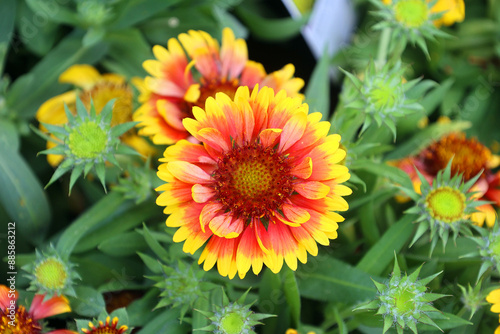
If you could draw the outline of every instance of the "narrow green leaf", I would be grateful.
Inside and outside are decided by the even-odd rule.
[[[357,268],[371,275],[380,275],[391,262],[394,258],[394,252],[399,253],[399,252],[413,234],[413,228],[412,223],[415,219],[415,215],[404,215],[401,219],[389,228],[375,245],[368,251],[357,265],[356,268]]]
[[[454,82],[453,78],[449,78],[440,83],[440,85],[427,94],[419,103],[423,106],[426,113],[428,115],[437,108],[450,88],[451,88]]]
[[[143,230],[144,238],[151,249],[159,258],[166,262],[170,261],[169,260],[169,255],[167,251],[160,244],[154,237],[150,232],[146,225],[147,224],[143,224]]]
[[[156,334],[160,333],[179,334],[184,334],[188,332],[188,327],[184,324],[180,324],[178,319],[179,315],[179,311],[176,309],[169,309],[165,311],[162,308],[162,312],[155,312],[155,317],[146,324],[142,329],[137,332],[137,334]]]
[[[193,309],[194,307],[194,311],[192,317],[192,326],[193,330],[195,330],[206,326],[210,324],[212,322],[201,312],[209,312],[211,311],[211,307],[208,298],[198,298],[195,303]]]
[[[7,52],[8,48],[12,38],[14,28],[15,16],[16,18],[17,0],[4,0],[0,2],[0,77],[3,73],[4,62]]]
[[[314,69],[309,83],[305,92],[306,102],[309,106],[309,112],[321,112],[323,121],[329,119],[330,105],[330,57],[326,49],[321,59],[317,63]]]
[[[20,234],[24,234],[30,237],[34,242],[38,242],[43,236],[44,232],[49,226],[51,215],[49,204],[45,193],[40,183],[37,178],[23,158],[15,151],[4,145],[0,145],[0,202],[3,207],[12,220],[18,224],[18,230]]]
[[[350,168],[354,170],[363,170],[370,173],[377,175],[381,177],[385,177],[397,184],[409,189],[413,189],[412,183],[409,177],[405,172],[398,168],[384,163],[380,163],[367,159],[357,159],[351,163]]]
[[[295,329],[300,325],[301,305],[300,294],[294,272],[286,266],[283,273],[283,288],[288,306],[289,306],[292,317],[292,325]]]
[[[353,304],[375,298],[376,290],[369,275],[363,271],[339,260],[326,255],[319,255],[308,260],[308,262],[298,270],[296,275],[300,292],[302,297],[310,298],[315,300],[333,302],[341,302],[347,304]],[[371,276],[374,279],[381,280],[381,278]]]
[[[124,1],[120,4],[122,7],[115,10],[121,14],[119,16],[111,26],[115,30],[120,30],[134,25],[155,15],[180,2],[181,0],[137,0],[133,1]]]
[[[105,302],[103,297],[101,293],[94,289],[90,287],[86,286],[75,286],[75,292],[77,296],[76,298],[72,297],[68,297],[70,301],[71,305],[72,311],[81,316],[88,317],[97,317],[105,308]]]
[[[103,253],[114,256],[123,256],[132,255],[147,248],[147,245],[144,239],[141,235],[134,231],[135,232],[129,232],[116,235],[100,243],[98,247]]]
[[[0,146],[8,147],[13,151],[18,151],[20,142],[19,139],[19,135],[16,126],[11,122],[6,120],[0,119]],[[0,71],[1,74],[1,68]]]

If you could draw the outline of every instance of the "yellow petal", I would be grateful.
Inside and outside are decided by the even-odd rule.
[[[74,65],[70,67],[59,76],[59,82],[64,83],[69,83],[84,89],[87,90],[91,89],[101,78],[100,73],[92,66],[85,64],[79,65]]]

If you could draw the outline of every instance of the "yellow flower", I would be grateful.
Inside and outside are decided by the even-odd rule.
[[[99,114],[108,101],[112,99],[116,99],[113,109],[112,126],[123,123],[132,121],[132,114],[133,110],[132,101],[132,92],[129,86],[127,85],[123,76],[116,74],[100,74],[94,67],[85,64],[81,65],[73,65],[60,75],[59,82],[72,84],[78,88],[52,98],[43,103],[37,111],[36,117],[39,122],[54,125],[60,125],[68,122],[64,108],[65,103],[75,115],[76,111],[75,103],[78,96],[88,110],[90,107],[90,102],[92,98],[97,114]],[[154,150],[145,139],[137,135],[134,129],[122,135],[121,139],[124,143],[132,147],[145,156],[153,154]],[[62,161],[63,155],[57,155],[49,154],[47,157],[48,163],[55,167]],[[56,144],[49,141],[46,148],[53,148]],[[45,127],[41,124],[39,129],[46,131]]]
[[[462,22],[465,17],[465,6],[463,0],[438,0],[436,4],[431,8],[431,13],[435,13],[444,12],[442,16],[438,19],[433,22],[438,28],[442,25],[448,26],[452,25],[456,22]]]
[[[439,19],[433,21],[434,25],[438,27],[442,25],[448,26],[452,25],[456,22],[462,22],[465,17],[465,7],[464,0],[438,0],[436,4],[431,8],[430,13],[444,13]],[[386,5],[392,5],[392,0],[381,0]],[[428,3],[432,0],[427,0]]]
[[[493,304],[491,307],[491,312],[498,313],[500,313],[500,289],[496,289],[492,291],[487,295],[486,300],[489,303]]]

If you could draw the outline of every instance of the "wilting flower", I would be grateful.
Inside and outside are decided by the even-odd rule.
[[[151,137],[155,144],[171,144],[183,139],[193,139],[183,125],[182,120],[186,117],[192,117],[192,106],[204,107],[207,97],[214,97],[217,92],[224,92],[232,99],[238,87],[247,86],[251,89],[257,84],[270,87],[277,91],[283,89],[291,96],[297,96],[304,83],[302,79],[293,78],[294,67],[290,64],[275,72],[266,74],[262,64],[248,60],[247,47],[244,39],[235,39],[234,34],[230,28],[224,28],[222,35],[222,42],[220,50],[217,41],[205,32],[191,30],[187,33],[180,34],[178,40],[172,37],[168,42],[168,49],[158,45],[153,47],[153,52],[157,60],[146,60],[142,66],[152,75],[134,82],[141,92],[139,101],[144,104],[134,113],[134,120],[142,122],[137,126],[141,127],[140,134]]]
[[[441,312],[432,306],[432,302],[446,295],[431,293],[426,293],[427,287],[425,286],[441,273],[435,274],[419,280],[418,276],[422,267],[422,265],[409,276],[405,273],[403,277],[396,258],[391,279],[384,284],[374,281],[378,291],[377,299],[373,300],[356,308],[355,310],[364,310],[377,309],[377,314],[384,317],[383,333],[387,332],[391,327],[395,327],[398,334],[402,334],[405,328],[409,329],[414,333],[418,333],[416,324],[421,323],[433,326],[439,329],[435,322],[428,316],[432,312]]]
[[[254,313],[250,308],[251,305],[243,305],[247,295],[250,290],[248,290],[236,301],[238,302],[231,303],[223,291],[223,297],[222,306],[218,305],[215,305],[215,312],[203,311],[197,310],[207,317],[212,322],[208,326],[194,330],[207,331],[216,334],[255,334],[254,328],[256,325],[263,324],[259,321],[274,316],[269,314],[264,314]]]
[[[22,267],[22,269],[30,273],[26,276],[30,279],[30,286],[29,290],[35,291],[39,294],[45,294],[47,299],[55,295],[76,296],[75,292],[73,288],[74,280],[81,279],[74,269],[75,265],[69,261],[65,260],[60,256],[55,248],[52,246],[45,252],[36,251],[36,257],[35,261]]]
[[[319,251],[316,242],[325,245],[337,237],[338,223],[344,219],[335,211],[348,210],[347,202],[341,197],[352,193],[349,188],[340,184],[349,179],[348,168],[338,163],[345,157],[345,151],[339,148],[340,135],[327,135],[331,124],[321,121],[320,113],[308,114],[308,106],[302,103],[300,98],[289,98],[283,90],[275,95],[273,89],[265,87],[259,91],[256,86],[250,95],[248,87],[239,87],[233,99],[223,93],[207,99],[205,109],[193,107],[194,118],[185,118],[183,123],[189,133],[202,143],[195,144],[182,140],[166,149],[157,176],[168,183],[156,188],[161,192],[156,203],[167,208],[163,211],[169,215],[166,224],[170,227],[179,227],[173,238],[175,242],[184,242],[183,251],[193,254],[208,240],[199,260],[207,271],[217,263],[219,274],[233,278],[237,272],[243,278],[251,266],[257,275],[264,264],[277,273],[285,261],[294,271],[297,267],[297,258],[305,264],[308,252],[314,256]]]
[[[467,139],[462,133],[452,133],[433,143],[421,151],[418,155],[406,158],[398,162],[397,166],[407,173],[412,180],[415,190],[420,194],[420,186],[421,182],[415,170],[416,168],[430,184],[439,171],[445,168],[448,162],[453,158],[451,169],[452,175],[462,174],[464,181],[468,181],[482,171],[484,171],[470,190],[476,192],[474,198],[481,201],[492,201],[493,205],[488,203],[475,207],[478,211],[471,214],[471,219],[476,224],[481,226],[486,222],[487,226],[492,227],[495,221],[496,213],[494,206],[500,207],[500,172],[493,173],[491,169],[497,166],[500,162],[499,157],[493,155],[490,150],[475,139]]]
[[[463,0],[439,0],[435,1],[429,0],[425,0],[429,3],[434,2],[430,10],[430,13],[442,13],[442,16],[434,20],[433,22],[438,28],[442,25],[450,26],[456,22],[462,22],[465,17],[465,5]],[[392,0],[382,0],[383,4],[390,5],[392,2]]]
[[[112,99],[116,99],[113,109],[111,125],[113,126],[132,121],[132,113],[133,109],[132,102],[133,95],[131,89],[125,82],[125,78],[117,74],[101,74],[93,67],[89,65],[73,65],[61,74],[59,78],[59,82],[73,84],[78,88],[54,97],[48,100],[41,105],[37,112],[36,117],[39,122],[52,125],[62,125],[68,122],[64,106],[67,105],[69,110],[75,115],[76,113],[76,101],[79,97],[88,111],[92,100],[97,114],[99,114],[107,103]],[[144,155],[151,155],[154,151],[144,138],[138,136],[134,130],[130,130],[121,136],[122,142],[134,148],[140,153]],[[63,159],[60,155],[50,155],[46,156],[48,161],[54,167],[60,164]],[[54,147],[56,144],[52,142],[47,142],[47,148]],[[46,128],[41,123],[40,129],[45,132]]]
[[[73,331],[62,329],[61,330],[45,331],[40,320],[55,315],[72,311],[67,300],[64,296],[55,297],[45,300],[45,296],[38,294],[34,296],[29,311],[22,305],[17,305],[18,294],[14,292],[4,285],[0,285],[0,333],[4,333],[49,334],[78,334]]]

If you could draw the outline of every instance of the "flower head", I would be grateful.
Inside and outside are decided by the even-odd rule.
[[[470,282],[467,288],[464,287],[458,284],[462,294],[461,300],[467,310],[470,311],[470,315],[469,320],[472,318],[476,311],[480,309],[485,304],[483,292],[481,290],[481,281],[479,281],[473,289],[470,284]]]
[[[265,264],[275,273],[281,269],[284,261],[295,271],[298,259],[305,264],[308,252],[315,256],[318,251],[316,242],[326,245],[336,237],[338,224],[343,218],[333,211],[345,211],[349,207],[342,197],[351,193],[350,189],[340,184],[349,179],[348,168],[338,163],[345,157],[345,151],[339,148],[340,135],[327,135],[330,126],[329,122],[320,122],[320,113],[308,114],[308,107],[298,98],[289,98],[283,90],[275,95],[271,88],[254,89],[250,95],[248,87],[239,87],[233,99],[222,93],[207,99],[205,109],[193,108],[194,119],[187,118],[183,121],[186,130],[202,144],[195,144],[182,140],[166,149],[158,173],[159,178],[168,183],[156,188],[161,192],[156,204],[166,207],[164,212],[168,214],[167,226],[179,228],[173,237],[175,242],[185,242],[183,250],[192,254],[208,240],[199,260],[207,271],[217,263],[219,274],[233,278],[237,272],[243,278],[251,266],[257,275]]]
[[[36,249],[36,258],[34,262],[24,266],[23,269],[29,273],[27,276],[30,280],[30,286],[29,290],[33,290],[40,294],[45,294],[47,299],[54,295],[58,296],[60,295],[75,296],[75,292],[73,288],[74,280],[80,279],[80,276],[73,270],[74,264],[62,258],[52,245],[47,252],[41,252]]]
[[[471,214],[475,211],[475,207],[482,203],[473,199],[473,193],[469,192],[470,189],[480,176],[480,174],[464,183],[460,175],[451,176],[451,160],[443,171],[441,170],[431,184],[417,171],[419,175],[421,184],[420,190],[422,194],[418,194],[412,190],[406,189],[416,201],[416,205],[405,212],[418,214],[419,218],[415,221],[420,224],[411,244],[415,243],[426,231],[430,229],[431,248],[430,251],[431,255],[439,237],[441,239],[444,247],[449,237],[449,233],[453,231],[453,237],[455,240],[459,232],[470,234],[468,222]]]
[[[434,40],[438,37],[448,37],[449,35],[439,30],[434,23],[441,19],[444,13],[433,8],[438,0],[398,0],[388,1],[372,0],[372,2],[379,10],[374,14],[381,18],[381,22],[375,25],[375,29],[381,29],[388,28],[392,29],[392,36],[394,41],[404,46],[408,41],[419,46],[429,58],[429,55],[425,39]]]
[[[71,311],[68,301],[64,296],[54,297],[45,300],[45,295],[35,294],[28,312],[24,305],[17,305],[18,294],[4,285],[0,285],[0,333],[27,334],[77,334],[69,330],[56,330],[45,332],[42,319]]]
[[[476,226],[476,230],[479,232],[480,236],[476,237],[470,237],[479,246],[478,250],[471,253],[464,255],[467,257],[480,257],[482,261],[481,266],[479,270],[477,280],[479,281],[485,272],[489,270],[495,270],[500,273],[500,230],[498,224],[494,224],[492,231],[482,228]]]
[[[198,311],[211,320],[211,324],[205,327],[197,329],[195,330],[209,331],[215,334],[255,334],[254,326],[261,324],[260,321],[273,315],[255,313],[249,309],[251,305],[242,305],[244,302],[249,291],[248,289],[238,300],[239,301],[232,303],[230,302],[224,292],[223,297],[222,306],[215,305],[215,312]]]
[[[377,314],[384,317],[383,333],[387,332],[391,327],[395,327],[398,334],[402,334],[405,328],[410,329],[413,333],[417,333],[417,324],[421,323],[433,326],[440,329],[429,316],[430,312],[440,312],[432,306],[432,302],[445,296],[440,294],[426,293],[427,288],[426,285],[441,273],[438,273],[419,280],[418,277],[421,267],[416,270],[409,276],[405,273],[403,277],[396,258],[391,279],[384,284],[374,281],[378,291],[377,299],[371,301],[356,308],[355,310],[377,309]]]
[[[76,103],[77,97],[81,100],[88,111],[91,107],[92,100],[97,115],[100,114],[103,109],[110,100],[115,99],[112,111],[111,125],[114,126],[132,121],[132,103],[133,95],[131,89],[126,83],[124,77],[116,74],[101,74],[93,67],[89,65],[73,65],[61,74],[59,78],[59,82],[73,84],[78,88],[52,98],[43,103],[37,111],[36,117],[40,123],[40,129],[46,132],[46,127],[42,124],[57,125],[62,125],[68,122],[68,118],[65,111],[65,104],[73,115],[77,115]],[[131,130],[126,132],[120,137],[121,141],[137,150],[140,153],[144,155],[151,155],[154,151],[152,147],[148,144],[146,140],[136,134],[135,130]],[[50,154],[47,157],[48,162],[54,167],[58,165],[62,162],[63,156]],[[47,147],[49,149],[57,145],[54,141],[47,141]]]
[[[105,312],[99,315],[98,320],[90,321],[79,319],[76,320],[77,327],[82,333],[87,334],[128,334],[133,330],[127,326],[128,320],[128,316],[126,311],[123,307],[114,311],[109,315]]]
[[[106,104],[98,115],[92,102],[89,111],[78,97],[76,104],[77,113],[75,117],[66,106],[66,115],[69,122],[61,127],[43,123],[41,124],[49,130],[56,140],[37,130],[40,135],[53,142],[57,145],[40,153],[49,155],[53,154],[63,156],[64,161],[57,168],[47,186],[67,172],[71,170],[70,187],[70,192],[77,179],[83,172],[85,177],[90,170],[94,169],[105,190],[105,163],[109,162],[119,167],[115,154],[137,154],[134,150],[121,144],[119,137],[135,125],[131,122],[122,123],[112,127],[112,108],[114,101],[112,100]]]
[[[432,6],[429,13],[441,14],[441,16],[435,19],[434,19],[433,23],[438,27],[442,25],[450,26],[456,22],[463,22],[465,15],[465,7],[464,0],[426,0],[427,2],[432,4]],[[386,5],[392,5],[392,0],[381,0]],[[412,15],[410,12],[410,17]]]
[[[294,68],[290,63],[280,70],[267,75],[261,63],[249,61],[246,43],[243,39],[235,39],[234,34],[230,28],[224,28],[222,35],[222,43],[220,49],[218,41],[205,32],[191,30],[187,33],[180,34],[178,39],[172,38],[168,41],[168,49],[158,45],[152,49],[157,60],[148,60],[144,62],[143,66],[151,75],[142,80],[138,80],[134,82],[141,92],[140,101],[143,105],[134,113],[134,120],[139,121],[140,133],[146,136],[150,136],[155,144],[171,144],[181,139],[195,140],[184,127],[182,120],[186,117],[192,117],[192,110],[194,106],[203,107],[208,97],[214,97],[217,92],[224,92],[232,99],[238,87],[247,86],[251,89],[257,84],[271,87],[277,91],[283,89],[291,96],[299,96],[298,92],[304,84],[303,79],[293,78]]]
[[[396,130],[395,123],[397,118],[401,118],[413,113],[423,110],[423,107],[419,104],[415,98],[410,99],[408,96],[408,91],[417,85],[420,79],[416,79],[403,83],[403,76],[405,69],[399,62],[394,65],[387,65],[378,71],[374,62],[370,62],[363,76],[363,81],[348,72],[343,71],[348,77],[353,85],[348,85],[343,93],[343,97],[346,107],[356,109],[366,115],[363,126],[360,133],[363,133],[374,121],[379,126],[386,124],[391,130],[395,138],[396,136]]]
[[[479,178],[471,188],[471,191],[475,192],[473,198],[481,203],[476,207],[477,211],[471,214],[470,219],[476,224],[481,226],[486,222],[487,226],[492,227],[495,221],[496,213],[493,205],[499,207],[500,205],[500,172],[493,173],[491,169],[498,166],[500,159],[492,154],[489,149],[473,138],[466,138],[464,134],[460,133],[451,133],[432,143],[415,156],[408,157],[397,162],[397,166],[407,173],[412,180],[416,192],[420,194],[420,188],[421,182],[416,170],[424,177],[427,182],[432,183],[439,171],[444,169],[450,160],[453,158],[451,165],[451,176],[462,174],[464,181],[468,181],[482,171],[483,172]],[[489,201],[494,202],[491,204],[484,201]]]

